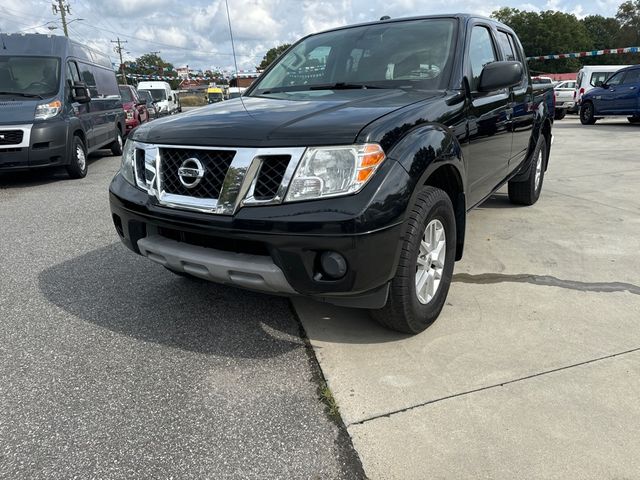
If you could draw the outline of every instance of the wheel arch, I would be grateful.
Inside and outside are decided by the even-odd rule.
[[[461,260],[463,252],[466,223],[466,169],[461,147],[457,138],[444,126],[437,124],[424,124],[405,135],[395,146],[388,155],[400,163],[408,173],[412,183],[411,188],[412,192],[407,211],[412,208],[422,187],[430,186],[442,189],[449,197],[453,205],[456,222],[456,260]]]

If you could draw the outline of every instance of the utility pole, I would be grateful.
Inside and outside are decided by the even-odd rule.
[[[118,45],[114,47],[115,52],[119,54],[121,70],[124,84],[126,85],[127,81],[124,66],[122,54],[124,47],[121,45],[127,43],[127,41],[121,41],[118,36],[116,41],[111,40],[113,41],[110,42]]]
[[[55,15],[60,14],[64,33],[68,38],[68,34],[66,18],[66,14],[70,14],[70,6],[63,0],[57,0],[57,6],[54,2],[52,5],[52,10]]]

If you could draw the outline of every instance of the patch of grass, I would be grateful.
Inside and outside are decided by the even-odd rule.
[[[180,97],[180,102],[182,106],[203,106],[207,104],[206,100],[204,96],[192,95],[189,95]]]
[[[340,418],[339,408],[331,391],[327,384],[323,383],[320,387],[320,397],[321,401],[325,404],[326,413],[331,417],[335,419]]]

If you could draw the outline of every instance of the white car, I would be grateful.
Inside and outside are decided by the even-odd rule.
[[[167,115],[177,113],[178,109],[177,95],[172,90],[168,82],[160,81],[143,81],[138,84],[137,91],[149,91],[161,115]]]
[[[575,105],[574,96],[576,81],[573,80],[560,81],[554,88],[555,100],[555,119],[560,120],[565,117],[566,113],[574,113],[578,110]]]

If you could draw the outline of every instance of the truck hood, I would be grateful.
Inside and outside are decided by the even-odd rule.
[[[34,118],[36,106],[42,101],[40,100],[32,100],[14,99],[2,96],[0,96],[0,125],[6,125],[29,124],[34,122]]]
[[[364,126],[391,112],[442,93],[438,92],[363,89],[336,91],[310,91],[271,95],[267,97],[245,97],[221,102],[143,125],[134,133],[134,139],[144,142],[204,146],[210,145],[223,146],[287,146],[343,144],[353,143]]]

